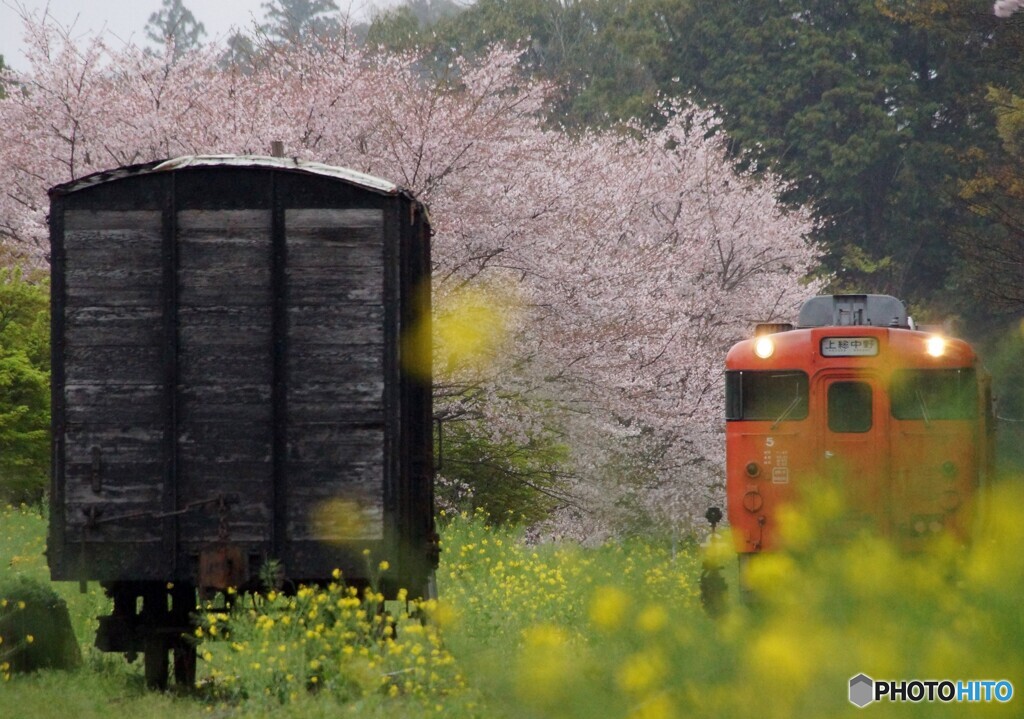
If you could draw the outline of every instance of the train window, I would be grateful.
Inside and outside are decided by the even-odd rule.
[[[848,382],[835,382],[829,385],[827,398],[828,410],[828,426],[830,431],[838,433],[861,433],[869,431],[872,425],[872,388],[867,382],[850,381]]]
[[[804,420],[808,413],[808,375],[800,371],[726,371],[726,420],[768,420],[776,422],[788,420]]]
[[[978,409],[978,387],[975,372],[970,368],[961,369],[921,370],[901,370],[894,372],[891,387],[891,413],[894,418],[908,420],[952,420],[976,418]]]

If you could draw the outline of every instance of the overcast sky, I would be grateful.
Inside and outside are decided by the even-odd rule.
[[[77,35],[105,32],[110,43],[132,42],[138,45],[150,44],[144,30],[150,15],[161,8],[163,0],[47,0],[0,0],[0,52],[7,65],[24,70],[24,59],[22,53],[22,28],[18,7],[41,14],[48,7],[49,15],[66,27],[73,27],[72,34]],[[205,27],[207,34],[205,40],[225,39],[233,28],[247,28],[264,17],[263,0],[185,0],[184,4]],[[353,16],[366,17],[371,4],[370,0],[334,0],[343,11],[350,8]],[[393,4],[398,0],[372,0],[372,4],[380,7]]]

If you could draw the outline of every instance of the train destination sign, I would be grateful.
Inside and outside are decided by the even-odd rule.
[[[878,339],[873,337],[826,337],[821,340],[821,355],[825,357],[840,357],[877,356],[879,349]]]

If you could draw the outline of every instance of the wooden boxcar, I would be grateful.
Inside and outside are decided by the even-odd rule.
[[[433,516],[432,401],[428,358],[416,358],[419,371],[411,371],[408,337],[429,318],[430,229],[423,205],[389,182],[344,169],[280,158],[213,156],[183,158],[102,172],[51,189],[53,470],[48,555],[53,580],[100,580],[114,600],[113,615],[102,618],[96,644],[107,651],[144,652],[150,684],[166,684],[168,653],[174,651],[178,679],[189,682],[194,675],[194,651],[179,638],[195,608],[196,591],[253,586],[271,567],[285,587],[328,579],[337,567],[351,584],[366,583],[380,559],[392,565],[381,581],[385,595],[404,587],[414,596],[426,591],[438,556]]]

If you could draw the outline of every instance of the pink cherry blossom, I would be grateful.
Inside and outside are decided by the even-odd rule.
[[[1004,18],[1010,17],[1024,6],[1024,0],[998,0],[994,3],[993,12],[997,17]]]

